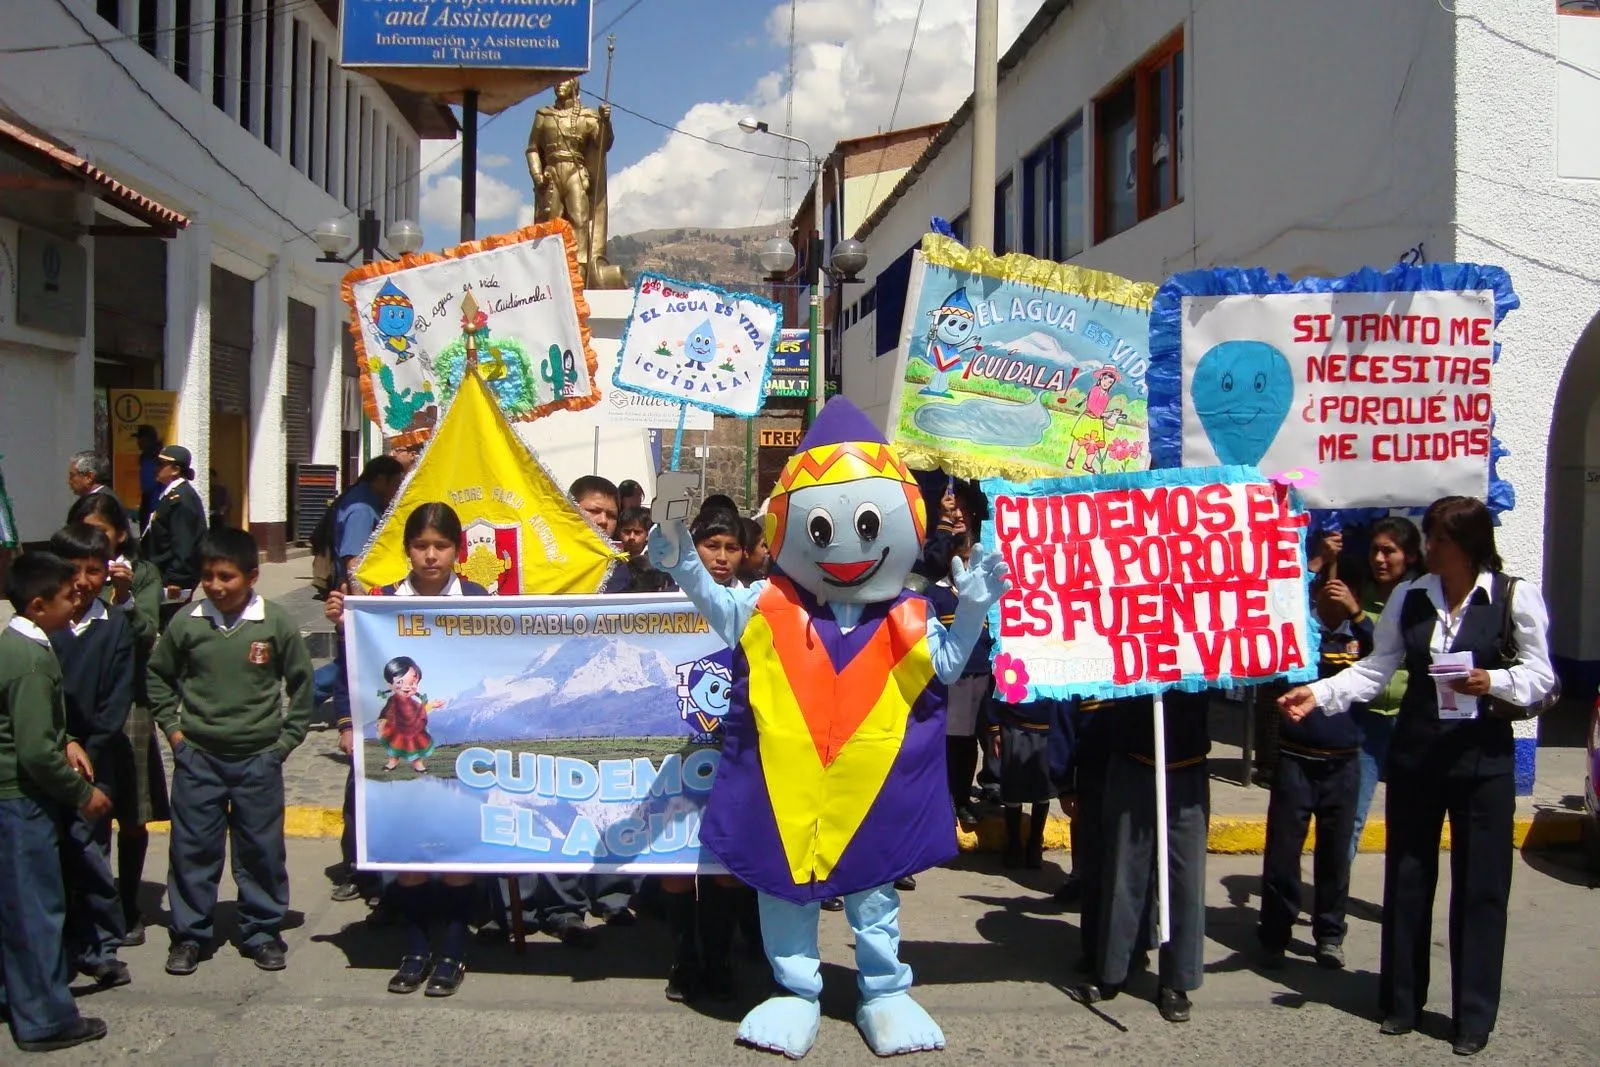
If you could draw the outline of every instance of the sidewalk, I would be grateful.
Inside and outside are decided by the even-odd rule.
[[[1583,818],[1584,737],[1589,711],[1581,702],[1569,700],[1543,717],[1534,794],[1519,799],[1515,835],[1518,847],[1540,848],[1575,844],[1581,839]],[[1260,853],[1264,847],[1269,790],[1242,784],[1243,706],[1219,701],[1211,710],[1211,801],[1210,852],[1224,854]],[[337,837],[342,825],[340,810],[348,762],[339,753],[335,731],[321,725],[285,765],[288,833],[297,837]],[[311,561],[309,557],[262,566],[258,590],[290,611],[311,643],[313,656],[320,659],[332,655],[332,631],[310,589]],[[964,851],[998,851],[1003,841],[1003,828],[998,817],[985,820],[976,834],[962,832],[959,836]],[[1362,852],[1382,852],[1387,835],[1382,817],[1385,789],[1380,783],[1362,843]],[[1045,838],[1048,849],[1070,848],[1069,824],[1056,806]],[[1449,827],[1445,827],[1444,848],[1449,848]]]

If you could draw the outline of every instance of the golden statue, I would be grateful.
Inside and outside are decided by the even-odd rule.
[[[570,79],[557,85],[555,105],[538,108],[530,132],[526,156],[535,196],[536,220],[542,222],[565,217],[575,231],[578,261],[586,287],[597,289],[626,288],[621,268],[606,263],[604,257],[607,235],[606,154],[615,142],[608,104],[602,103],[597,110],[583,107],[577,79]]]

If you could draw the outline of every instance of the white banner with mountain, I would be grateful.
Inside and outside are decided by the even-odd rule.
[[[728,709],[732,656],[686,599],[677,594],[493,599],[354,597],[346,601],[351,709],[356,731],[358,865],[370,869],[431,871],[689,873],[719,870],[699,844],[699,818],[720,758],[722,719]]]

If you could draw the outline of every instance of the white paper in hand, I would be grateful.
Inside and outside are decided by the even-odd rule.
[[[670,520],[688,522],[691,516],[691,499],[693,491],[699,483],[699,475],[693,472],[659,472],[656,481],[656,492],[651,504],[651,519],[657,524],[664,524]]]
[[[1457,692],[1452,687],[1453,682],[1468,676],[1473,667],[1473,658],[1470,652],[1454,653],[1433,653],[1429,673],[1436,686],[1439,705],[1439,719],[1444,720],[1465,720],[1476,719],[1478,712],[1478,698]]]

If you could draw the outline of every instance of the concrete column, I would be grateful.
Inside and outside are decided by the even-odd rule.
[[[210,393],[211,333],[210,289],[212,236],[209,223],[192,219],[189,227],[167,242],[167,296],[164,380],[166,388],[178,393],[175,443],[191,449],[201,497],[209,503],[210,437],[211,397]]]
[[[219,0],[219,14],[223,14],[226,20],[219,29],[225,34],[224,89],[224,109],[227,115],[237,122],[240,118],[241,81],[244,75],[244,65],[248,59],[242,52],[243,27],[240,0]]]
[[[287,454],[284,413],[288,382],[288,263],[282,256],[276,256],[264,277],[254,285],[254,332],[251,362],[251,414],[249,472],[248,525],[266,559],[272,562],[284,561],[287,532]]]
[[[358,116],[358,127],[351,139],[353,156],[351,164],[356,180],[351,206],[357,213],[369,201],[371,184],[372,162],[369,151],[371,131],[372,115],[365,93],[358,91],[356,95],[356,109]]]
[[[247,127],[258,139],[264,138],[266,103],[266,94],[271,91],[266,62],[266,34],[270,25],[265,5],[256,5],[251,13],[250,53],[248,57],[248,78],[251,84],[250,103]]]
[[[274,142],[270,145],[292,166],[291,151],[292,139],[290,134],[294,88],[292,81],[293,18],[280,4],[275,26],[274,69],[266,80],[271,83],[266,90],[276,95],[276,113],[273,130]]]
[[[85,279],[86,329],[73,354],[71,401],[62,424],[68,441],[84,442],[73,446],[73,451],[91,447],[94,440],[93,408],[95,335],[93,310],[95,306],[94,280],[95,276],[95,255],[100,251],[98,238],[80,238],[78,243],[86,249]],[[80,225],[92,225],[95,213],[95,197],[80,193],[76,198],[76,214]]]
[[[389,178],[389,169],[386,154],[387,126],[379,108],[374,105],[373,114],[371,148],[373,182],[370,194],[370,205],[382,221],[385,231],[390,220],[387,213],[386,189]]]
[[[168,69],[172,69],[175,55],[176,29],[176,0],[155,0],[156,20],[155,55]]]
[[[320,464],[340,464],[342,459],[343,403],[343,358],[342,343],[344,306],[340,298],[337,286],[331,286],[317,309],[317,359],[313,383],[312,462]]]
[[[219,0],[191,0],[189,35],[189,82],[207,102],[212,101],[212,81],[215,64],[214,51],[215,20],[218,14]]]
[[[119,0],[118,15],[118,29],[122,35],[135,35],[138,30],[138,22],[139,0]]]
[[[327,171],[326,189],[331,196],[343,203],[347,199],[344,194],[346,147],[345,117],[346,101],[346,79],[342,70],[335,65],[333,72],[332,81],[328,88],[329,121],[331,134],[329,141],[331,150],[326,161]]]
[[[290,143],[298,142],[301,148],[298,158],[291,158],[291,163],[309,177],[312,173],[312,155],[311,136],[313,128],[312,88],[315,80],[315,73],[311,64],[312,58],[311,37],[308,24],[295,18],[292,22],[299,30],[293,63],[286,63],[285,69],[292,74],[297,64],[300,74],[291,87],[294,107],[293,139]],[[292,21],[286,16],[284,22]]]

